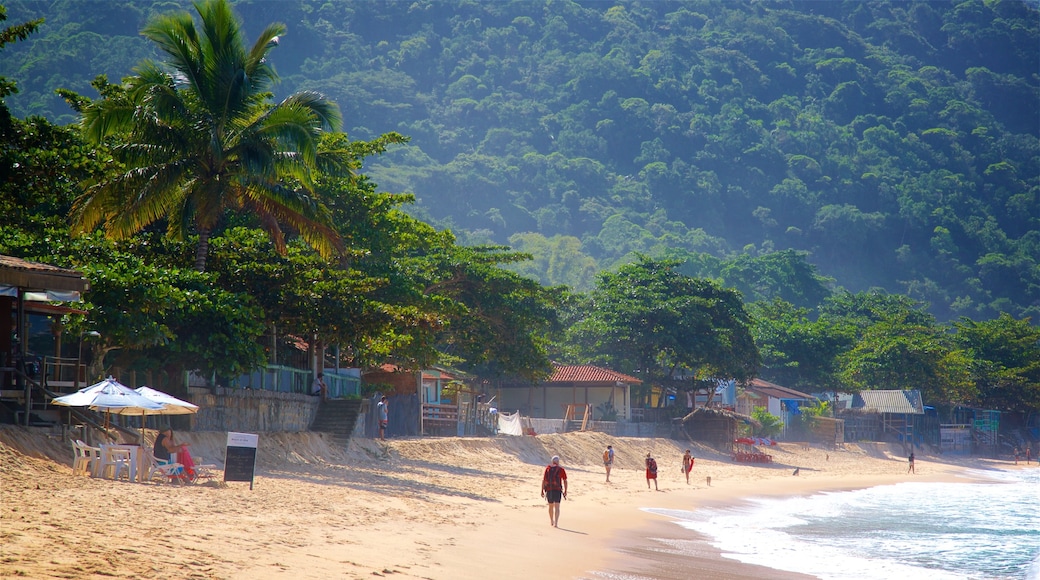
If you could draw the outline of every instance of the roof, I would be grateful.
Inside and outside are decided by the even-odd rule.
[[[746,390],[772,398],[790,400],[811,400],[815,398],[812,395],[759,379],[755,379],[744,389]]]
[[[51,265],[33,262],[12,256],[0,255],[0,286],[10,286],[28,290],[61,291],[83,292],[89,290],[89,283],[80,272]]]
[[[421,379],[444,380],[457,380],[459,377],[449,372],[436,368],[431,368],[421,370]],[[368,375],[378,373],[397,373],[410,374],[416,371],[406,369],[390,363],[384,363],[378,367],[364,371],[363,374]]]
[[[924,414],[922,397],[919,390],[866,390],[856,394],[853,399],[852,408],[867,411],[881,413],[908,414]]]
[[[554,365],[554,373],[545,381],[549,383],[570,382],[615,382],[641,384],[641,380],[621,373],[591,365]]]

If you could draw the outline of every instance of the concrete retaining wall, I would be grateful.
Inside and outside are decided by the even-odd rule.
[[[189,399],[201,408],[192,418],[192,430],[203,431],[231,431],[252,433],[265,432],[302,432],[308,430],[316,414],[320,402],[319,398],[301,394],[247,389],[234,389],[219,387],[213,389],[207,388],[189,388]]]

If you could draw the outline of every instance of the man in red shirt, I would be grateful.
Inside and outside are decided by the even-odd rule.
[[[565,470],[559,464],[560,459],[559,456],[553,456],[550,465],[547,466],[544,472],[541,490],[541,495],[547,499],[549,508],[550,522],[553,527],[558,527],[558,523],[561,498],[566,498],[567,494],[567,478]]]

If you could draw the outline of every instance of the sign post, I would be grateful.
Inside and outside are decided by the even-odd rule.
[[[228,432],[224,475],[224,481],[249,481],[251,491],[253,487],[256,454],[258,446],[258,434]]]

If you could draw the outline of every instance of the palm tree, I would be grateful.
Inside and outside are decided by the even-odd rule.
[[[103,98],[83,108],[82,128],[94,143],[111,142],[114,158],[123,165],[119,171],[90,185],[74,204],[71,216],[74,232],[90,231],[100,225],[112,239],[125,239],[165,217],[168,234],[180,240],[194,232],[198,237],[194,267],[204,272],[210,238],[227,211],[250,211],[270,236],[279,252],[285,253],[284,225],[289,226],[326,259],[343,249],[327,209],[312,196],[315,171],[347,172],[345,164],[319,156],[318,143],[323,131],[336,130],[340,121],[338,107],[318,93],[299,92],[274,105],[268,90],[278,76],[265,58],[285,31],[284,24],[270,24],[249,49],[245,43],[240,24],[226,0],[205,0],[194,4],[202,23],[199,29],[187,11],[154,18],[141,32],[169,58],[165,66],[146,59],[121,86],[99,86]]]

